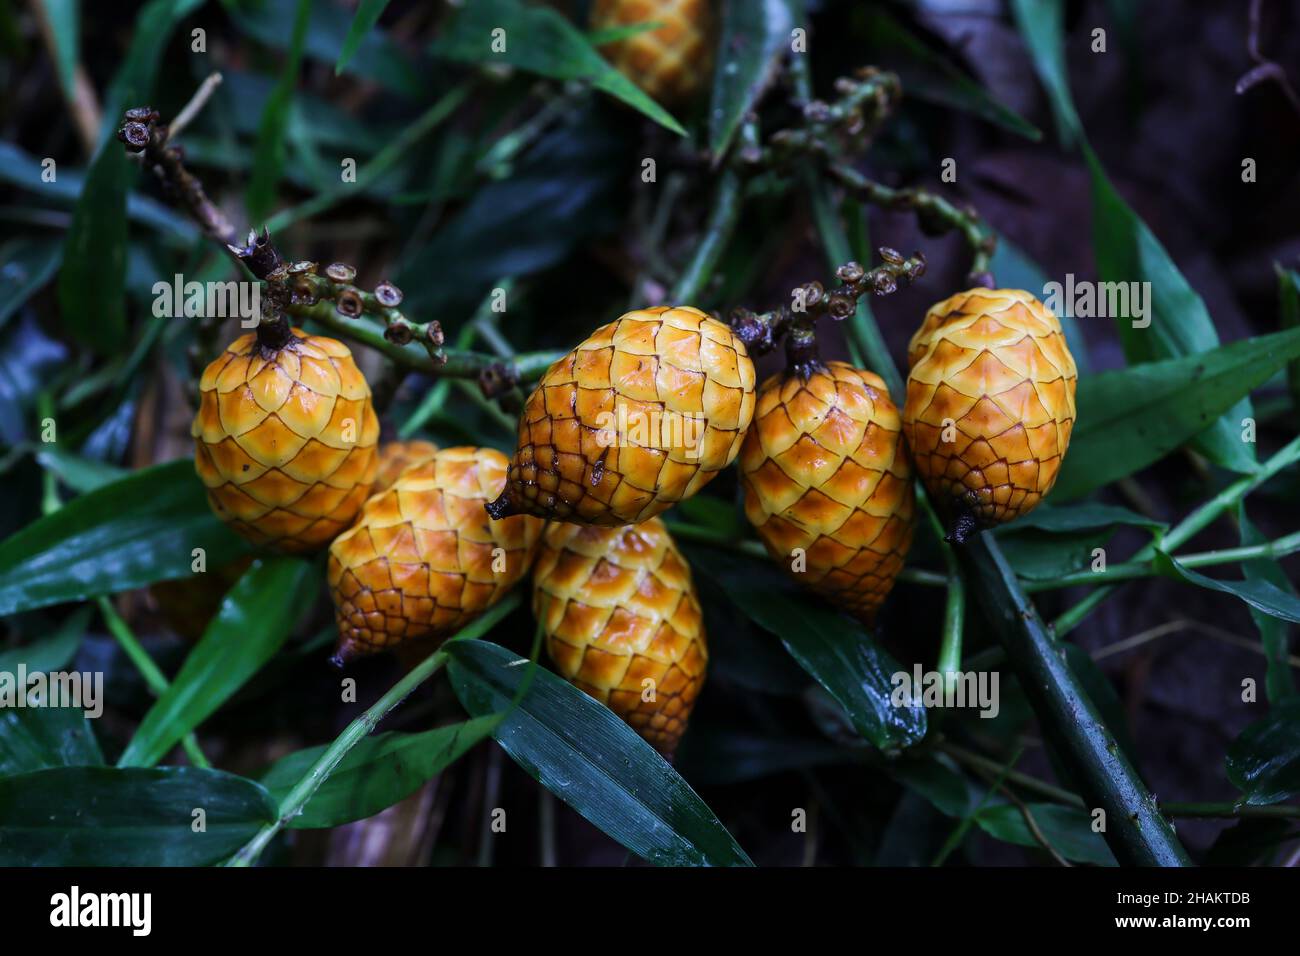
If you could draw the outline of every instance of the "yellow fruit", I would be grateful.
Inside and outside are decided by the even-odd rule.
[[[1052,489],[1067,449],[1075,416],[1076,368],[1058,319],[1029,292],[975,288],[933,305],[909,346],[909,374],[903,424],[918,474],[938,506],[951,515],[987,527],[1006,522],[1030,511]]]
[[[635,526],[600,528],[553,522],[547,525],[534,571],[533,606],[545,633],[548,653],[559,674],[612,710],[665,756],[673,755],[704,681],[707,654],[701,609],[692,584],[690,569],[659,518]]]
[[[379,428],[367,382],[343,343],[294,328],[287,344],[278,351],[262,347],[253,333],[242,336],[204,370],[200,383],[200,405],[191,430],[196,443],[196,469],[208,491],[208,499],[215,513],[239,534],[256,544],[291,554],[320,549],[351,523],[368,495],[376,473]]]
[[[743,344],[726,325],[691,307],[659,307],[631,312],[597,330],[567,356],[552,365],[528,399],[520,419],[518,441],[506,489],[489,510],[495,517],[523,513],[579,523],[616,526],[641,522],[692,495],[735,458],[754,408],[754,369]]]
[[[746,515],[771,555],[794,578],[870,625],[902,567],[913,536],[915,499],[910,461],[902,440],[900,416],[879,376],[840,362],[813,366],[807,376],[783,372],[767,380],[759,390],[754,422],[746,435],[740,458]],[[796,565],[795,549],[802,549],[802,561]]]
[[[707,82],[711,75],[713,13],[707,0],[595,0],[592,6],[591,22],[593,29],[602,30],[642,23],[661,22],[661,27],[603,46],[602,50],[611,63],[651,97],[662,102],[675,103],[687,99]]]
[[[380,446],[378,469],[372,493],[377,493],[390,487],[406,468],[428,461],[438,450],[434,443],[422,440],[388,442]]]
[[[490,522],[483,508],[505,483],[507,458],[494,449],[456,447],[440,450],[423,463],[407,468],[391,487],[368,499],[356,524],[338,537],[330,547],[327,578],[340,635],[335,661],[339,663],[410,641],[447,638],[501,598],[529,569],[544,522],[526,515]]]

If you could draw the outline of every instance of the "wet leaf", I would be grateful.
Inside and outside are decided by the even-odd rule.
[[[211,513],[203,487],[188,459],[148,468],[76,499],[0,543],[0,615],[117,592],[191,574],[192,549],[203,548],[209,568],[224,565],[250,550]]]
[[[240,848],[262,827],[275,819],[276,808],[261,785],[223,771],[184,767],[121,769],[83,766],[54,768],[0,778],[0,866],[198,866],[218,863]],[[203,829],[196,829],[196,810],[202,813]]]
[[[1248,726],[1228,749],[1226,767],[1228,778],[1243,794],[1245,803],[1253,805],[1269,805],[1300,796],[1300,698],[1292,697],[1274,706],[1268,716]]]
[[[1078,419],[1052,498],[1058,502],[1087,493],[1149,465],[1191,440],[1289,361],[1300,355],[1300,329],[1238,341],[1203,354],[1171,358],[1081,378],[1077,394]],[[1239,429],[1232,439],[1242,445]]]
[[[747,866],[751,862],[706,804],[650,745],[603,705],[547,670],[530,668],[528,661],[497,645],[480,640],[451,641],[444,646],[451,659],[448,672],[459,700],[473,716],[506,713],[492,736],[527,773],[596,826],[636,854],[657,865]],[[512,703],[524,680],[530,680],[526,694],[514,707]]]
[[[720,584],[738,610],[781,639],[789,653],[846,710],[859,734],[882,750],[892,754],[917,742],[925,735],[926,715],[923,706],[895,706],[891,699],[894,689],[892,677],[903,669],[862,626],[806,594],[767,563],[705,547],[686,546],[691,566]]]

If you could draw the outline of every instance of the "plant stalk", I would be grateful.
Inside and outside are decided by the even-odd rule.
[[[1238,479],[1195,510],[1166,534],[1160,545],[1167,553],[1180,547],[1254,490],[1273,477],[1285,467],[1300,458],[1300,436],[1297,436],[1260,466],[1258,471]],[[1106,585],[1089,595],[1062,614],[1052,625],[1057,636],[1062,636],[1080,623],[1115,590],[1116,585]],[[1131,562],[1149,562],[1156,556],[1157,544],[1153,542],[1143,547],[1133,558]]]
[[[995,629],[1043,727],[1081,783],[1086,806],[1105,811],[1105,838],[1120,864],[1147,866],[1190,866],[1190,860],[1153,797],[1101,719],[1096,708],[1068,666],[1061,645],[1045,626],[1032,603],[1025,595],[992,536],[985,531],[971,536],[956,551],[989,624]]]

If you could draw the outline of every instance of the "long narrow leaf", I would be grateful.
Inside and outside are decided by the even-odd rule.
[[[354,17],[335,66],[335,75],[341,74],[355,55],[365,38],[373,28],[388,5],[389,0],[362,0]]]
[[[750,861],[709,808],[667,762],[609,709],[549,671],[529,668],[528,661],[495,644],[474,640],[450,642],[444,647],[451,658],[448,672],[457,695],[470,714],[478,716],[506,712],[492,736],[529,775],[598,827],[642,858],[660,865],[750,865]],[[531,680],[526,693],[516,706],[514,699],[524,680]]]
[[[586,80],[602,91],[617,98],[678,135],[686,136],[685,129],[668,112],[601,56],[584,35],[557,11],[548,7],[531,5],[515,0],[476,0],[458,11],[435,46],[435,52],[442,57],[480,67],[485,64],[498,63],[560,80]]]
[[[224,598],[222,606],[168,688],[149,710],[119,761],[119,766],[153,766],[184,736],[214,712],[266,663],[283,644],[317,586],[313,565],[300,558],[281,557],[255,561]]]
[[[211,513],[202,485],[188,459],[147,468],[73,501],[0,543],[0,615],[122,591],[191,574],[195,548],[204,550],[209,568],[226,564],[250,550]]]
[[[193,866],[215,864],[226,857],[274,817],[275,808],[263,787],[251,781],[222,771],[193,768],[122,769],[84,766],[54,768],[0,778],[0,866]]]
[[[298,815],[288,824],[290,828],[305,829],[334,827],[371,816],[404,799],[493,733],[501,715],[492,714],[420,733],[385,733],[366,738],[351,749]],[[319,759],[327,747],[320,746],[297,751],[279,760],[260,780],[279,804],[305,774]]]
[[[919,704],[894,705],[894,678],[903,668],[859,625],[807,595],[765,563],[703,547],[687,547],[692,566],[721,584],[739,611],[778,637],[795,660],[843,707],[859,734],[883,751],[893,754],[920,741],[926,733],[926,713]]]
[[[87,175],[64,246],[57,288],[60,311],[65,328],[81,343],[102,354],[110,354],[126,341],[125,289],[127,230],[126,205],[129,171],[126,155],[119,142],[109,141],[102,146]]]
[[[792,21],[788,0],[723,0],[722,19],[714,70],[711,108],[709,114],[709,145],[714,163],[719,162],[730,146],[744,117],[775,78],[780,55],[789,46]],[[792,55],[808,55],[804,52]]]
[[[263,108],[254,155],[253,175],[246,194],[250,220],[257,222],[264,218],[274,202],[277,186],[282,175],[287,154],[288,115],[292,102],[311,11],[311,0],[298,0],[289,53],[279,80]]]
[[[1058,502],[1087,493],[1150,464],[1194,438],[1198,433],[1300,354],[1300,328],[1235,342],[1204,354],[1172,358],[1090,376],[1079,382],[1077,398],[1078,416],[1070,447],[1051,499]],[[1240,427],[1232,439],[1244,445]]]

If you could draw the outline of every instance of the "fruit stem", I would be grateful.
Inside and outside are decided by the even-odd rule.
[[[519,514],[511,493],[511,489],[508,484],[496,500],[484,504],[485,510],[493,520],[501,520],[507,517]]]
[[[276,820],[266,824],[227,862],[228,866],[243,867],[252,866],[274,836],[300,814],[319,788],[333,773],[356,744],[373,732],[380,722],[412,692],[441,669],[448,659],[446,651],[440,648],[401,678],[373,705],[349,724],[327,748],[280,803]],[[520,604],[520,596],[516,593],[508,595],[449,640],[466,640],[479,638]]]
[[[870,179],[844,163],[830,163],[826,171],[859,200],[890,209],[911,209],[931,231],[957,229],[973,253],[968,281],[973,285],[992,286],[991,261],[996,250],[997,236],[987,226],[973,207],[959,207],[943,197],[920,188],[896,189]]]

